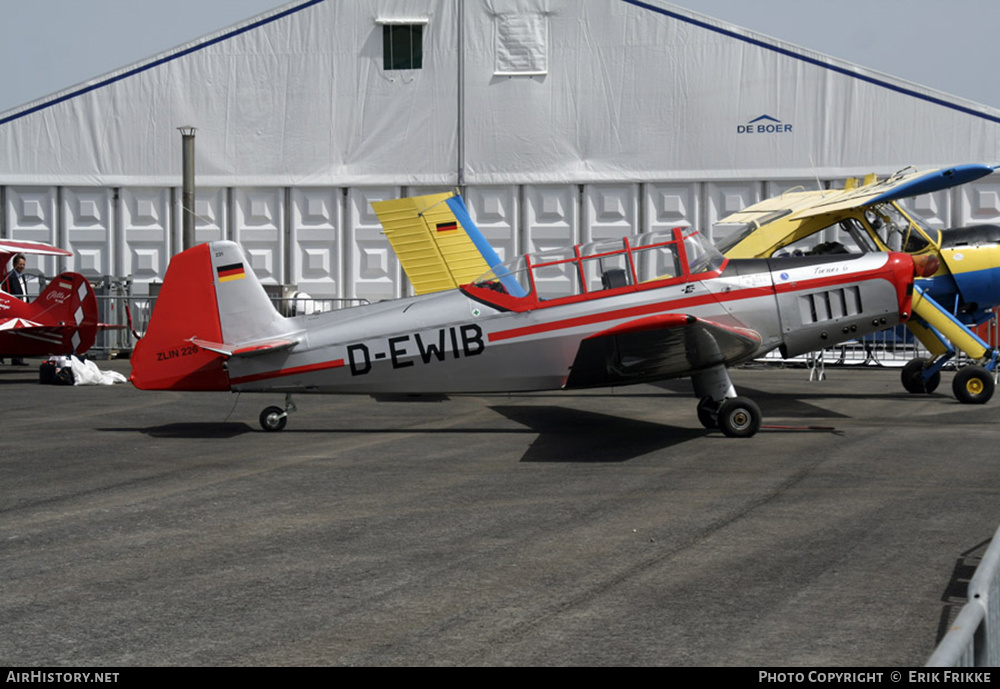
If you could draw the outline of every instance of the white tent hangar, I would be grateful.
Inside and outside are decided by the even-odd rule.
[[[403,295],[406,284],[368,203],[375,200],[462,186],[474,218],[503,255],[609,236],[691,224],[707,229],[716,218],[792,186],[835,183],[849,175],[968,162],[1000,163],[1000,111],[800,48],[655,0],[298,0],[197,41],[0,115],[0,237],[51,241],[76,252],[63,266],[92,277],[132,275],[137,284],[161,279],[180,237],[180,125],[197,126],[197,240],[231,238],[241,242],[263,282],[295,284],[316,296],[382,298]],[[919,200],[918,212],[936,227],[1000,220],[1000,182],[993,178]]]

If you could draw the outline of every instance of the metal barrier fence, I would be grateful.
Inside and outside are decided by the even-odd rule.
[[[913,358],[930,356],[927,351],[904,324],[869,335],[860,340],[853,340],[828,349],[816,351],[790,359],[782,359],[779,352],[773,351],[758,360],[767,363],[797,363],[807,365],[811,371],[810,378],[822,379],[824,366],[871,366],[902,367]],[[995,314],[993,318],[973,330],[991,347],[997,348],[1000,341],[1000,314]],[[946,364],[945,368],[957,368],[969,363],[968,357],[960,351]]]
[[[840,365],[855,366],[870,365],[901,366],[916,356],[926,356],[926,352],[905,325],[878,332],[858,340],[852,340],[833,347],[808,353],[788,360],[782,359],[779,351],[773,351],[764,357],[763,361],[791,361],[816,365]]]
[[[114,358],[122,353],[131,351],[135,343],[134,330],[140,337],[145,333],[156,300],[156,296],[132,296],[125,294],[105,294],[97,294],[99,321],[112,327],[99,332],[90,354],[95,358]],[[318,299],[302,297],[271,298],[278,311],[284,316],[307,315],[342,309],[369,303],[366,299],[355,298],[351,299],[345,298]],[[130,312],[131,316],[131,331],[128,325]]]
[[[334,310],[340,310],[371,303],[365,298],[318,298],[294,296],[287,298],[271,298],[278,312],[287,317],[292,316],[316,314]]]
[[[998,529],[968,586],[967,601],[949,630],[927,662],[926,667],[983,667],[1000,665],[1000,529]]]

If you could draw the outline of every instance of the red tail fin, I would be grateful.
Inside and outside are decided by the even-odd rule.
[[[175,256],[171,260],[146,333],[133,350],[131,382],[139,389],[202,390],[230,390],[229,377],[223,365],[226,357],[193,344],[192,337],[215,342],[223,341],[209,244],[202,244]]]

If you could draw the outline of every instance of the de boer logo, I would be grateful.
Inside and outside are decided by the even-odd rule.
[[[769,115],[764,114],[750,121],[746,124],[737,125],[737,133],[741,135],[772,134],[791,134],[793,130],[793,125],[788,123],[783,123],[779,120]]]

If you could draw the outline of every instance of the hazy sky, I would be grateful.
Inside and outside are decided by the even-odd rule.
[[[0,62],[4,67],[0,72],[0,112],[23,104],[151,56],[284,4],[281,0],[0,0]]]
[[[1000,109],[1000,82],[996,75],[997,30],[1000,25],[1000,2],[993,0],[678,0],[674,4],[792,43],[951,94],[960,96]]]
[[[996,35],[1000,20],[1000,1],[986,0],[679,0],[676,4],[789,42],[1000,109],[1000,80],[996,75]],[[283,4],[280,0],[0,0],[0,65],[0,112],[132,63]],[[367,0],[327,0],[333,2],[362,2]]]

